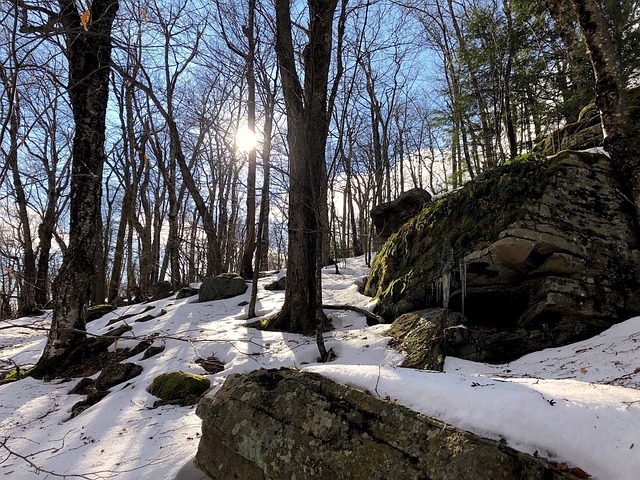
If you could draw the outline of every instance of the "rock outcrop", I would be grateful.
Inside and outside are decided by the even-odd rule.
[[[591,103],[582,110],[576,122],[565,125],[555,131],[534,147],[534,151],[546,155],[553,155],[561,151],[571,149],[575,150],[586,149],[603,145],[603,136],[599,113],[595,103]],[[634,87],[627,91],[628,97],[629,113],[632,121],[640,125],[640,87]]]
[[[542,348],[567,344],[593,335],[624,319],[640,313],[640,257],[635,233],[634,214],[628,202],[620,192],[607,157],[591,153],[564,152],[550,159],[524,159],[502,166],[466,185],[462,189],[427,206],[384,245],[375,260],[366,285],[366,293],[379,299],[378,312],[391,321],[402,314],[427,308],[444,307],[465,314],[469,331],[468,344],[457,344],[455,354],[472,360],[502,362]]]
[[[374,241],[378,246],[382,245],[393,233],[397,232],[404,223],[421,211],[425,204],[431,200],[431,194],[425,190],[420,188],[415,188],[405,192],[393,201],[378,205],[371,210],[371,217],[375,230],[375,235]]]
[[[198,405],[196,412],[203,420],[203,432],[195,463],[213,479],[219,480],[236,478],[245,480],[282,479],[322,480],[327,479],[375,479],[475,480],[480,478],[496,480],[541,479],[578,479],[571,471],[562,471],[544,460],[513,450],[501,442],[485,439],[399,405],[334,382],[316,374],[287,370],[261,370],[247,374],[230,376],[215,397],[205,397]]]
[[[231,298],[235,296],[240,295],[246,291],[248,287],[244,279],[240,275],[229,273],[224,273],[217,276],[204,279],[199,289],[199,301],[201,302],[217,300]]]

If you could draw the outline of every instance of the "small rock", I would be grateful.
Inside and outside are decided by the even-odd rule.
[[[110,363],[105,366],[95,382],[95,387],[98,391],[102,390],[106,390],[113,386],[124,382],[139,375],[143,371],[143,367],[139,365],[131,363]]]

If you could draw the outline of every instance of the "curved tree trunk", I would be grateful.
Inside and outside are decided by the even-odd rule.
[[[99,226],[101,219],[102,171],[105,160],[105,121],[109,90],[110,61],[112,44],[111,29],[119,5],[117,0],[95,0],[91,3],[89,22],[83,23],[74,0],[59,0],[61,22],[66,43],[66,54],[69,64],[69,93],[75,124],[75,132],[72,151],[72,164],[69,244],[64,256],[63,263],[53,287],[54,304],[53,321],[44,351],[34,370],[34,377],[51,377],[62,372],[67,365],[80,360],[70,353],[82,343],[85,336],[86,307],[91,296],[90,287],[93,283]]]

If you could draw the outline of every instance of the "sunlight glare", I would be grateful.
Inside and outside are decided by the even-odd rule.
[[[237,149],[244,152],[250,152],[256,148],[256,134],[246,126],[243,126],[237,131],[235,140]]]

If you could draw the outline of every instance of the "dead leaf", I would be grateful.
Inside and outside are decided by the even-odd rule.
[[[580,372],[581,374],[585,374],[589,371],[585,368],[583,367],[581,369],[580,367]]]
[[[88,32],[88,24],[90,20],[90,12],[88,11],[84,11],[80,16],[80,20],[82,24],[85,31]]]
[[[586,472],[578,467],[573,467],[569,470],[571,474],[572,474],[578,478],[583,479],[589,479],[592,477]]]
[[[147,17],[146,8],[142,8],[141,10],[141,14],[144,22],[148,21],[147,20]]]

